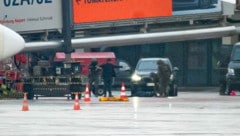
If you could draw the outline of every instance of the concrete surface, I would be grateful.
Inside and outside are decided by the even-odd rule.
[[[181,136],[240,136],[240,109],[239,96],[219,96],[218,92],[209,90],[207,91],[196,91],[179,92],[179,97],[160,98],[162,97],[145,97],[141,98],[135,97],[131,97],[129,102],[99,102],[97,97],[91,97],[91,102],[86,103],[81,99],[80,104],[81,110],[73,110],[74,101],[68,100],[64,97],[51,98],[49,97],[43,97],[38,100],[29,101],[29,111],[21,111],[22,107],[22,99],[16,100],[0,100],[0,135],[5,136],[43,136],[80,136],[134,136]]]

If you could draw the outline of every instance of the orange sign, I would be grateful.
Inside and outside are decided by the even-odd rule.
[[[95,22],[110,21],[123,20],[130,19],[149,18],[167,16],[171,16],[172,14],[172,0],[73,0],[73,21],[75,24],[78,23],[90,23]]]

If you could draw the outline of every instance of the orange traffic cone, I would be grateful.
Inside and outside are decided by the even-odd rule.
[[[122,82],[121,90],[120,95],[120,100],[124,101],[128,101],[128,99],[126,95],[126,93],[125,84]]]
[[[84,101],[86,102],[90,102],[91,101],[90,96],[89,87],[87,83],[85,91],[85,96]]]
[[[75,96],[74,105],[73,110],[80,110],[80,106],[79,102],[78,93],[76,91]]]
[[[28,93],[24,92],[24,97],[23,102],[22,111],[29,111],[28,102],[27,98],[27,94]]]

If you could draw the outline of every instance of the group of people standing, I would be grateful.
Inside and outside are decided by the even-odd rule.
[[[112,88],[113,80],[116,76],[115,69],[118,68],[122,68],[122,66],[115,65],[110,61],[112,61],[109,57],[104,64],[100,65],[98,65],[98,63],[97,59],[93,59],[88,68],[89,68],[89,73],[88,78],[89,76],[90,92],[91,90],[94,95],[97,95],[97,92],[96,92],[99,88],[99,83],[103,78],[104,86],[103,88],[104,92],[104,97],[108,96],[107,95],[107,91],[109,97],[113,97],[112,92]],[[155,84],[155,91],[156,95],[160,94],[159,95],[164,97],[168,96],[169,92],[168,91],[168,87],[170,80],[171,70],[169,66],[170,65],[165,64],[165,62],[161,60],[157,61],[158,69],[157,73],[151,73],[150,75],[152,78]]]
[[[89,64],[89,69],[90,73],[89,74],[89,78],[90,90],[97,90],[98,88],[99,83],[101,78],[103,79],[104,85],[104,97],[108,96],[107,95],[107,91],[109,97],[113,97],[112,92],[112,86],[114,77],[116,77],[115,68],[122,68],[122,66],[118,66],[113,64],[111,58],[108,58],[104,64],[100,65],[98,65],[97,59],[93,59],[90,65]],[[96,95],[96,92],[92,92],[92,93]],[[95,87],[94,88],[94,89],[91,88]]]

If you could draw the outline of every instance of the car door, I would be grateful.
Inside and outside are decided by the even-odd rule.
[[[121,66],[122,66],[122,68],[116,69],[116,74],[115,83],[113,83],[117,86],[121,86],[122,81],[124,83],[125,83],[126,86],[129,86],[130,84],[130,80],[132,72],[132,70],[131,66],[128,64],[129,63],[123,60],[118,60],[118,65]]]

